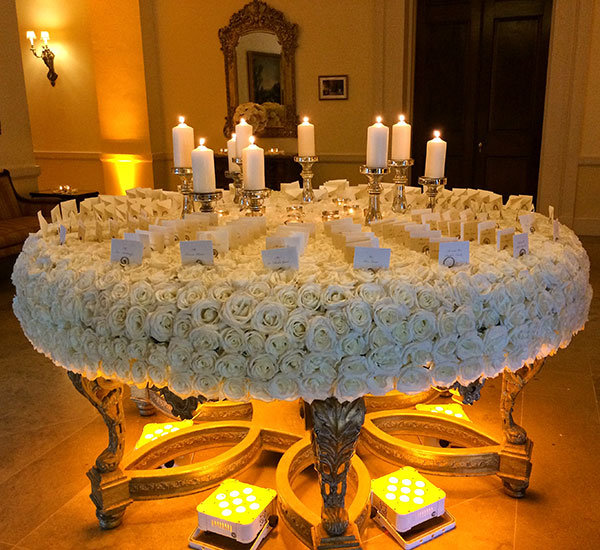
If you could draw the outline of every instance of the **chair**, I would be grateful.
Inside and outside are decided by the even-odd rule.
[[[35,232],[39,229],[39,222],[37,216],[37,211],[41,210],[43,215],[48,218],[51,210],[60,201],[56,199],[29,199],[18,194],[14,187],[9,170],[2,170],[0,174],[0,257],[10,256],[19,253],[24,242],[30,233]]]

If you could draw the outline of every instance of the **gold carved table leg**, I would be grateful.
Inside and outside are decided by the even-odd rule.
[[[68,376],[75,387],[82,395],[88,399],[101,415],[108,429],[109,441],[108,447],[98,456],[94,466],[86,473],[91,482],[91,499],[96,507],[96,513],[101,529],[111,529],[117,527],[121,522],[125,509],[132,501],[129,494],[129,481],[119,466],[123,457],[124,449],[124,413],[122,403],[123,386],[118,383],[100,378],[91,381],[77,373],[68,372]]]
[[[525,429],[514,421],[513,412],[516,399],[524,387],[540,370],[544,363],[543,359],[535,361],[532,365],[527,365],[515,372],[505,371],[503,375],[503,380],[501,400],[501,410],[504,436],[505,440],[500,455],[500,462],[498,476],[502,479],[505,491],[508,495],[518,498],[523,498],[528,487],[532,464],[531,458],[533,443],[528,437]]]
[[[311,405],[313,429],[311,433],[312,446],[315,457],[315,467],[318,473],[323,503],[321,514],[321,524],[313,533],[313,544],[315,548],[325,545],[328,549],[341,548],[360,548],[358,530],[355,525],[350,525],[345,503],[347,480],[350,465],[365,417],[365,401],[361,398],[354,401],[341,403],[335,397],[324,400],[314,400]]]

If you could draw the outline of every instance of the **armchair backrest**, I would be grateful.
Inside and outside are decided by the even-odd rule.
[[[18,203],[13,184],[8,170],[4,170],[0,172],[0,220],[22,217],[22,215],[20,207]]]

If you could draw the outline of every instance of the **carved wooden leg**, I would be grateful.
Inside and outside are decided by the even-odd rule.
[[[350,402],[341,403],[334,398],[323,400],[314,400],[310,406],[314,428],[311,434],[313,450],[316,460],[315,467],[318,472],[323,502],[321,515],[322,521],[317,533],[313,533],[313,541],[316,547],[325,544],[328,549],[339,548],[359,548],[358,532],[355,526],[351,526],[349,536],[344,536],[349,526],[348,513],[345,507],[345,500],[349,467],[364,420],[366,408],[363,398]]]
[[[501,400],[501,411],[505,441],[500,456],[499,476],[503,481],[505,492],[509,495],[519,499],[523,497],[528,487],[532,464],[531,457],[533,443],[527,436],[525,429],[514,421],[513,412],[516,399],[523,388],[543,366],[543,360],[536,360],[532,365],[528,365],[516,372],[505,371],[503,375],[503,382]]]
[[[123,386],[118,383],[100,378],[91,381],[77,373],[68,372],[68,376],[75,387],[82,395],[88,399],[101,415],[108,429],[109,441],[108,447],[96,458],[95,466],[91,468],[87,474],[91,482],[91,492],[90,497],[96,506],[96,513],[101,529],[111,529],[118,526],[121,522],[125,509],[132,501],[129,494],[129,481],[119,467],[124,451],[124,414],[122,404]]]

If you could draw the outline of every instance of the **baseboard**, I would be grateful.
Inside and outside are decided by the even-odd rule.
[[[600,236],[600,218],[574,218],[573,228],[574,232],[578,235]]]

